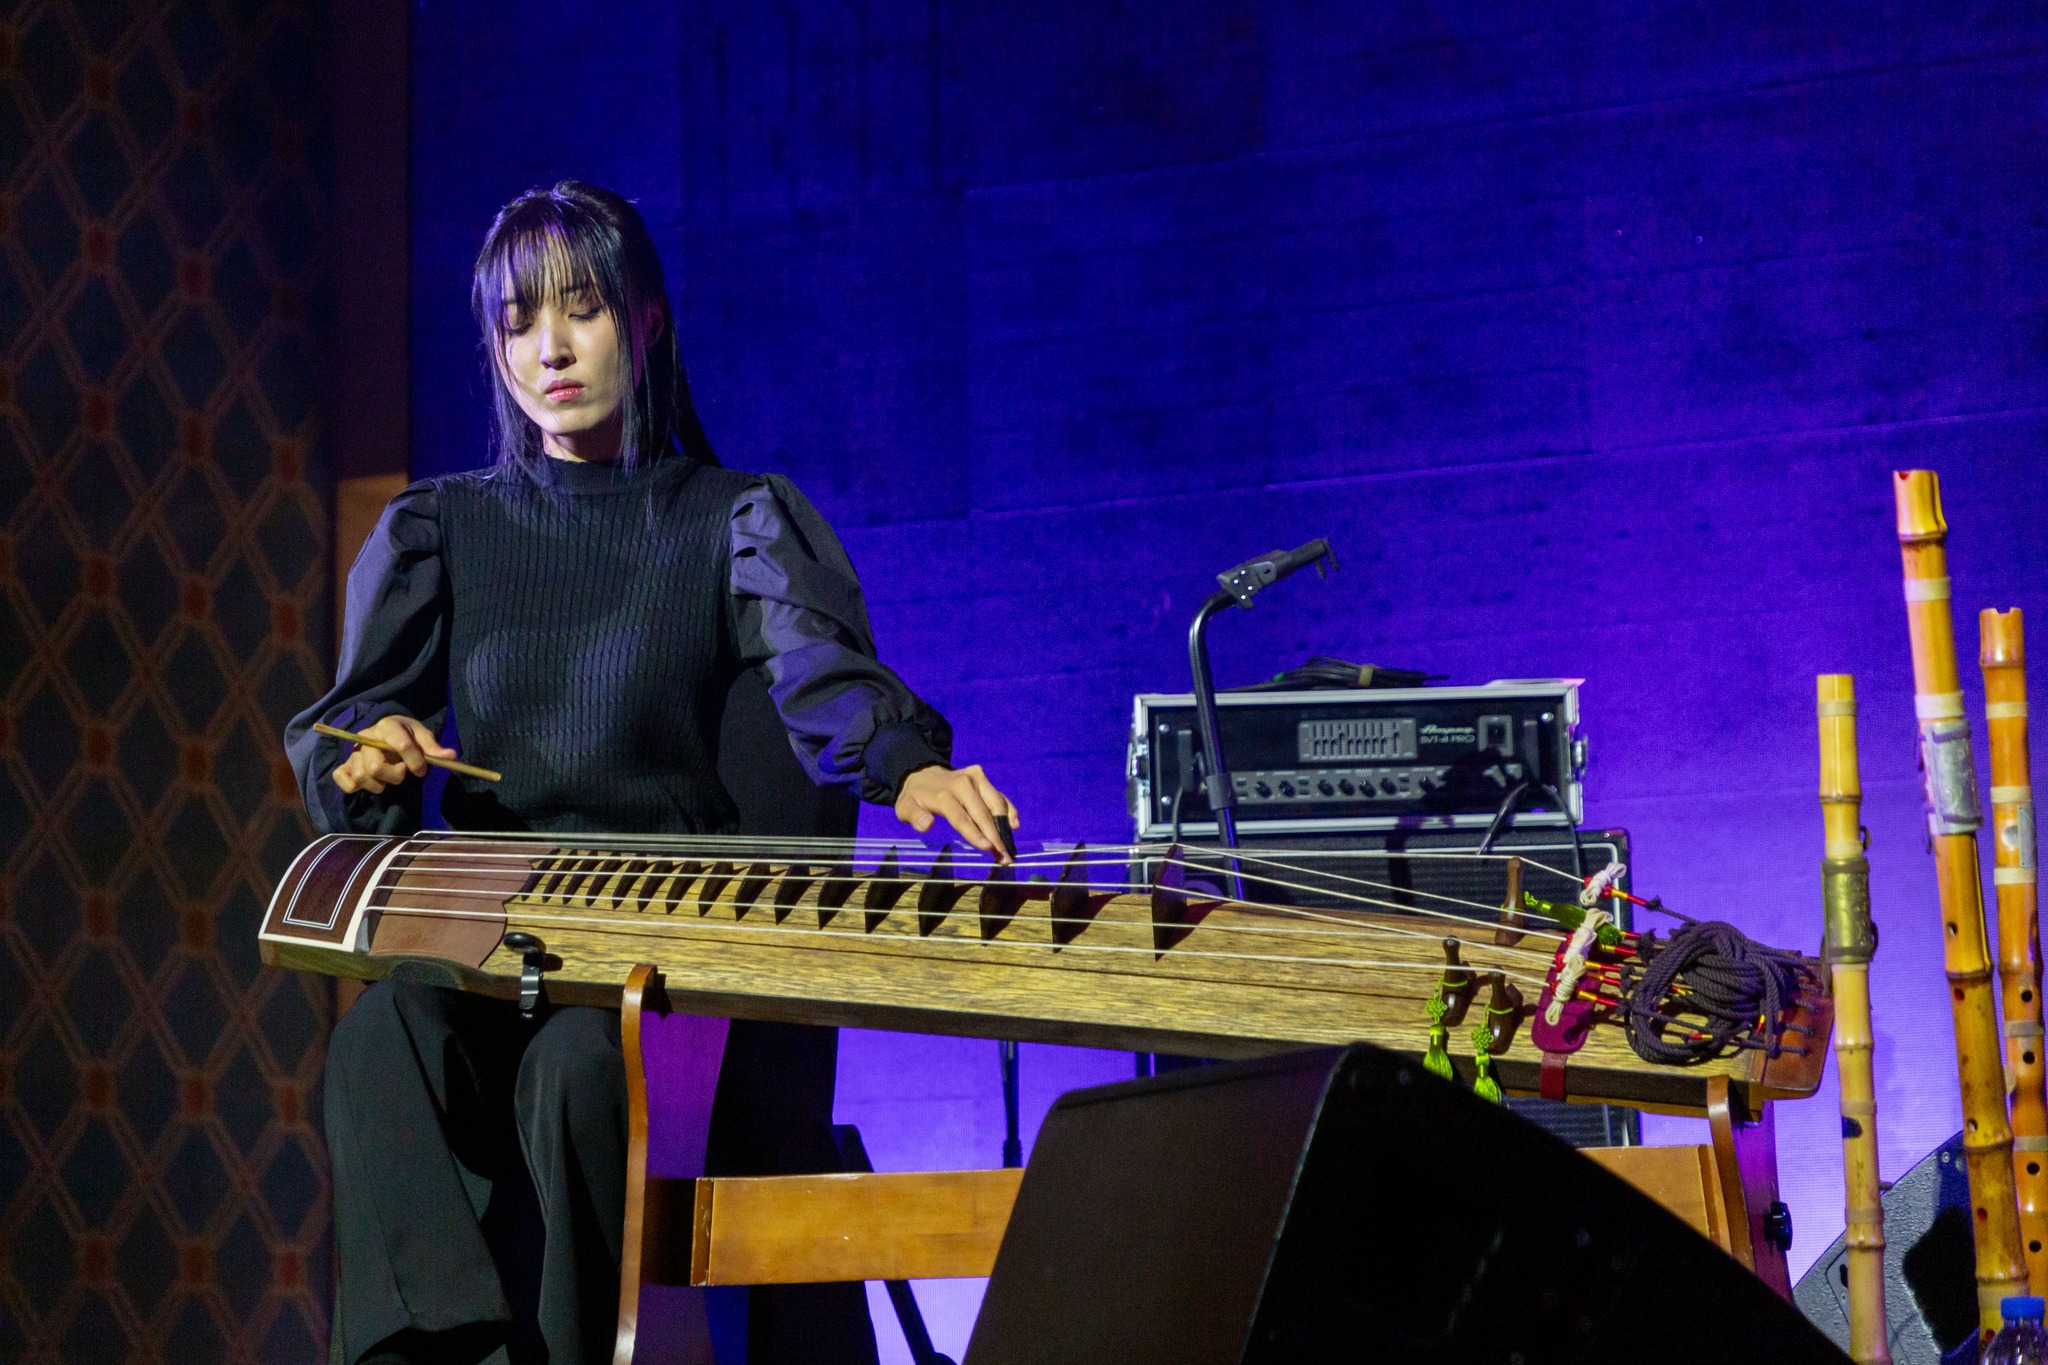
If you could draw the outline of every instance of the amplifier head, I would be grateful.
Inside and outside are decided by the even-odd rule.
[[[1238,692],[1218,694],[1218,722],[1239,832],[1276,834],[1375,830],[1484,828],[1519,786],[1530,789],[1515,816],[1519,825],[1573,825],[1581,819],[1585,741],[1579,730],[1578,679],[1498,682],[1478,687]],[[1139,840],[1214,835],[1216,823],[1201,784],[1209,768],[1191,694],[1140,694],[1134,701],[1127,788]]]

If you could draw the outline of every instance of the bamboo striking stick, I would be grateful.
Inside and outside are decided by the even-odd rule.
[[[1856,736],[1854,681],[1849,674],[1827,674],[1817,679],[1817,707],[1820,747],[1820,785],[1825,843],[1823,868],[1825,951],[1836,1008],[1835,1048],[1839,1078],[1844,1167],[1850,1357],[1860,1365],[1891,1365],[1884,1296],[1884,1238],[1874,1096],[1869,964],[1877,944],[1869,910],[1867,862],[1860,819],[1860,772]]]
[[[2012,1161],[2012,1137],[2006,1106],[2001,1045],[1986,937],[1976,836],[1981,820],[1968,725],[1964,717],[1956,661],[1945,549],[1946,525],[1941,510],[1937,477],[1932,471],[1900,471],[1893,479],[1915,679],[1915,704],[1925,776],[1930,840],[1935,860],[1963,1110],[1966,1168],[1971,1195],[1980,1320],[1986,1340],[2002,1325],[2001,1299],[2027,1292]]]
[[[315,723],[310,727],[316,733],[375,749],[396,758],[398,752],[387,744],[370,736],[322,723]],[[424,759],[431,766],[442,768],[451,772],[493,782],[502,781],[502,774],[496,771],[458,761],[427,754]]]
[[[2019,1215],[2031,1293],[2048,1293],[2048,1092],[2048,1063],[2044,1063],[2034,824],[2030,767],[2022,613],[2017,608],[2003,613],[1987,609],[1980,614],[1980,660],[1985,682],[2001,983]]]

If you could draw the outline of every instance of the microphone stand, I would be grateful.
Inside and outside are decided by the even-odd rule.
[[[1210,757],[1204,791],[1216,822],[1221,845],[1233,851],[1240,847],[1234,821],[1234,789],[1224,759],[1206,637],[1209,622],[1218,611],[1237,604],[1237,599],[1229,592],[1219,591],[1207,598],[1196,614],[1189,633],[1190,664],[1203,751]],[[1232,897],[1240,901],[1244,899],[1240,864],[1234,853],[1228,858],[1228,889]]]
[[[1319,538],[1290,551],[1276,551],[1239,565],[1217,576],[1222,588],[1208,597],[1198,610],[1189,631],[1189,654],[1199,729],[1208,761],[1204,790],[1217,824],[1220,844],[1233,852],[1228,858],[1228,892],[1234,900],[1245,900],[1240,860],[1234,855],[1239,846],[1234,817],[1234,788],[1223,750],[1206,636],[1209,623],[1218,612],[1233,606],[1249,607],[1258,592],[1310,563],[1316,564],[1321,577],[1337,565],[1328,541]]]
[[[1013,1040],[1000,1040],[999,1045],[999,1059],[1005,1115],[1005,1134],[1002,1150],[1002,1163],[1004,1168],[1017,1168],[1023,1165],[1020,1130],[1019,1075],[1019,1044]]]

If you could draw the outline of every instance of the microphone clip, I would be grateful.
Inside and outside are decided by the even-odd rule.
[[[1290,551],[1277,550],[1245,562],[1218,575],[1217,580],[1223,589],[1239,606],[1249,607],[1258,592],[1313,562],[1320,577],[1326,577],[1338,564],[1327,539],[1318,538]]]

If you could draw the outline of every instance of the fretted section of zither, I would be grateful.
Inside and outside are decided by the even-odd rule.
[[[354,976],[403,973],[509,998],[517,995],[523,956],[499,945],[505,933],[528,934],[545,946],[544,996],[559,1003],[613,1001],[634,963],[657,963],[677,1007],[702,1013],[1233,1056],[1363,1040],[1421,1053],[1429,1041],[1429,1001],[1445,974],[1447,938],[1471,980],[1501,983],[1487,994],[1504,1015],[1542,1002],[1570,934],[1533,916],[1512,936],[1497,933],[1501,905],[1340,872],[1313,853],[1247,856],[1242,898],[1231,897],[1213,855],[1167,846],[1048,845],[1002,866],[952,844],[935,851],[885,842],[441,834],[404,839],[329,839],[311,850],[278,893],[284,903],[296,884],[343,901],[325,939],[297,933],[275,906],[262,938],[270,961]],[[1704,1076],[1722,1073],[1764,1095],[1807,1093],[1817,1082],[1827,1006],[1816,996],[1793,1005],[1794,1043],[1772,1055],[1743,1046],[1695,1067],[1653,1066],[1636,1055],[1613,1015],[1619,978],[1588,973],[1578,991],[1596,1020],[1563,1067],[1567,1095],[1691,1109],[1703,1105]],[[1544,1059],[1526,1028],[1503,1016],[1488,1053],[1492,1073],[1507,1089],[1534,1091]],[[1521,860],[1514,873],[1560,899],[1579,894],[1585,878]],[[1446,1064],[1468,1082],[1478,1071],[1468,1044]]]

